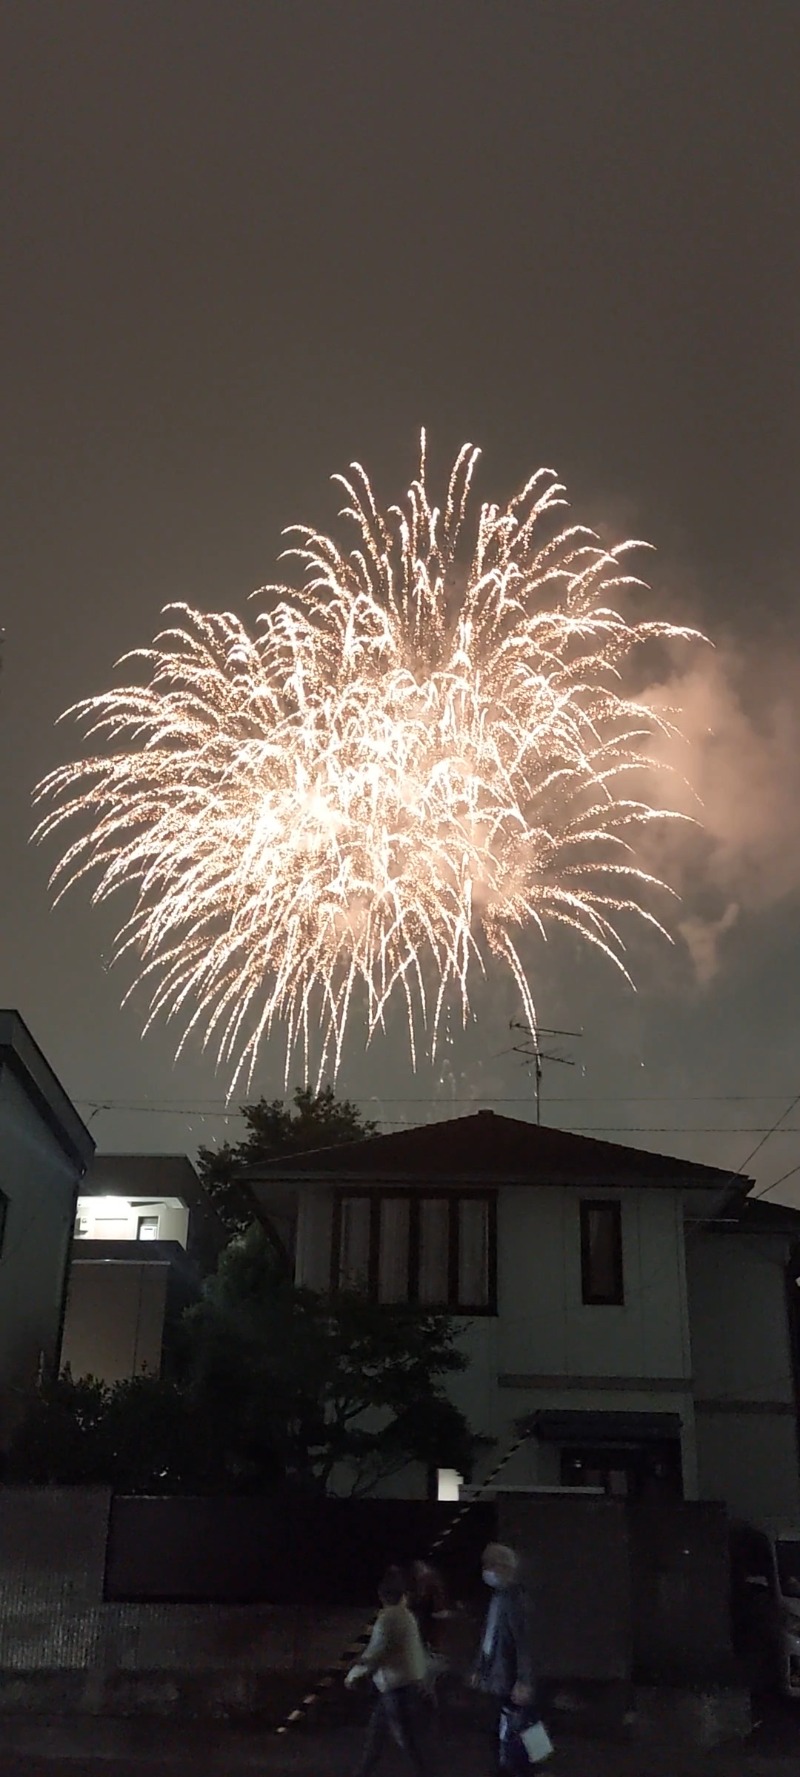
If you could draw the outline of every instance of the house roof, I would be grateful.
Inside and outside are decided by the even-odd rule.
[[[302,1176],[377,1181],[428,1182],[432,1179],[482,1183],[556,1184],[580,1182],[620,1186],[663,1185],[716,1191],[749,1182],[727,1171],[645,1151],[481,1110],[477,1113],[309,1152],[284,1156],[247,1169],[244,1175],[250,1184]]]
[[[784,1204],[768,1202],[756,1197],[748,1197],[742,1206],[740,1225],[758,1231],[785,1235],[794,1240],[800,1240],[800,1210]]]
[[[36,1043],[19,1013],[13,1009],[0,1010],[0,1067],[8,1066],[68,1157],[82,1175],[92,1158],[95,1145],[93,1139],[43,1053]]]

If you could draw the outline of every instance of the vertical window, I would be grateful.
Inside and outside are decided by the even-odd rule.
[[[407,1302],[409,1297],[410,1203],[407,1197],[385,1197],[379,1201],[380,1217],[380,1238],[378,1264],[378,1301],[389,1304]]]
[[[605,1201],[583,1201],[580,1207],[582,1298],[584,1305],[624,1305],[624,1292],[621,1204],[619,1200]]]
[[[466,1313],[495,1312],[496,1288],[496,1207],[493,1195],[440,1194],[388,1189],[337,1195],[333,1223],[331,1286],[336,1289],[364,1291],[380,1303],[393,1304],[411,1301],[430,1308],[445,1308]]]
[[[0,1255],[2,1255],[6,1229],[8,1206],[8,1199],[5,1194],[0,1189]]]
[[[423,1198],[419,1204],[419,1248],[417,1290],[417,1300],[425,1306],[445,1306],[450,1300],[450,1205],[447,1198]]]
[[[458,1217],[458,1302],[474,1307],[489,1307],[489,1203],[483,1198],[460,1198],[457,1203]]]
[[[370,1279],[370,1201],[368,1197],[343,1198],[340,1208],[338,1266],[339,1288],[354,1290],[368,1288]]]

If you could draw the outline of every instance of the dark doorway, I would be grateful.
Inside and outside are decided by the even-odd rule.
[[[605,1445],[561,1450],[561,1486],[601,1488],[608,1496],[644,1502],[681,1499],[683,1495],[680,1441],[676,1439],[633,1446],[618,1446]]]

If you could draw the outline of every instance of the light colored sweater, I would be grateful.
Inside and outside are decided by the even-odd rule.
[[[427,1664],[425,1651],[416,1619],[405,1603],[383,1607],[375,1622],[369,1642],[359,1663],[360,1670],[371,1675],[378,1690],[383,1692],[422,1682],[426,1675]]]

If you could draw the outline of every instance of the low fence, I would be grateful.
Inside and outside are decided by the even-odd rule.
[[[110,1601],[179,1601],[368,1608],[373,1604],[379,1577],[390,1563],[406,1564],[424,1555],[460,1514],[458,1504],[392,1499],[149,1498],[116,1496],[111,1504],[103,1595]],[[458,1524],[442,1551],[441,1566],[451,1595],[461,1598],[479,1588],[481,1550],[493,1533],[496,1516],[494,1505],[477,1504]]]
[[[376,1582],[387,1564],[424,1555],[459,1512],[458,1506],[420,1501],[118,1498],[101,1489],[1,1489],[0,1494],[0,1708],[121,1710],[125,1708],[248,1711],[262,1707],[271,1683],[326,1668],[361,1626],[374,1603]],[[530,1565],[539,1633],[538,1663],[543,1678],[626,1683],[636,1672],[683,1681],[721,1675],[730,1661],[726,1516],[723,1507],[687,1504],[649,1512],[601,1498],[499,1494],[496,1502],[475,1504],[458,1522],[440,1554],[451,1597],[478,1604],[481,1549],[494,1534],[517,1545]]]

